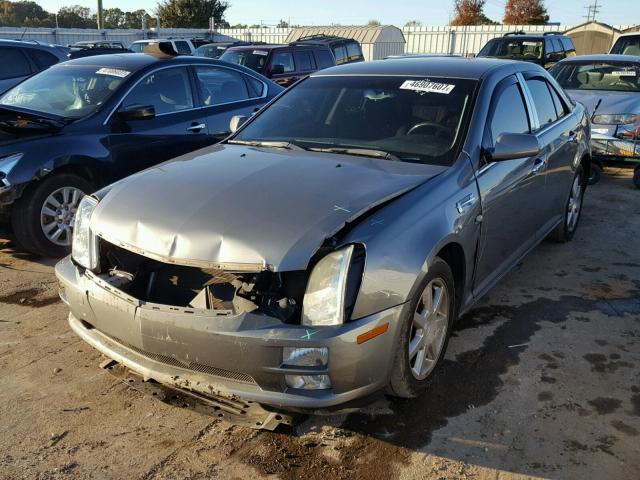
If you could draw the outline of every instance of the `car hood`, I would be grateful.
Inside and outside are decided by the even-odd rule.
[[[593,111],[599,100],[603,99],[597,111],[596,114],[640,113],[640,94],[632,92],[612,92],[593,90],[588,91],[580,90],[566,90],[566,92],[574,101],[582,103],[587,109],[590,115],[593,115]]]
[[[108,241],[159,260],[182,264],[242,270],[269,269],[276,271],[302,270],[326,239],[367,211],[412,189],[445,170],[441,167],[353,156],[230,145],[217,145],[187,155],[139,173],[115,184],[96,207],[91,220],[91,230]]]

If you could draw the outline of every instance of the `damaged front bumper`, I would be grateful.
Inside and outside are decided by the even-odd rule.
[[[404,306],[400,305],[364,318],[334,327],[314,328],[288,324],[264,314],[248,312],[229,316],[214,310],[203,310],[186,307],[177,307],[141,302],[88,271],[81,270],[69,257],[56,264],[56,274],[60,283],[60,296],[70,308],[69,324],[80,337],[107,356],[144,377],[169,386],[202,394],[244,399],[283,409],[302,410],[327,409],[349,403],[378,391],[386,385],[398,334],[398,327]],[[301,348],[328,348],[328,363],[322,367],[293,367],[283,364],[283,351],[286,347]],[[308,390],[287,387],[285,375],[329,375],[331,385],[329,389]],[[367,334],[377,328],[384,333],[374,337]]]

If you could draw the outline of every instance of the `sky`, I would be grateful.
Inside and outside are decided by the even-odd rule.
[[[365,24],[371,19],[377,19],[383,23],[401,26],[411,20],[417,20],[426,25],[443,25],[448,23],[453,9],[453,0],[227,0],[230,5],[225,18],[232,24],[255,24],[263,22],[268,25],[276,25],[280,19],[302,25],[325,25],[333,23],[348,24]],[[640,24],[640,0],[598,0],[600,12],[597,16],[598,21],[614,25]],[[587,5],[592,4],[594,0],[546,0],[545,4],[552,22],[559,22],[565,25],[575,25],[585,21],[584,16],[587,12]],[[103,0],[103,8],[119,7],[123,10],[135,10],[141,8],[151,12],[157,6],[158,0]],[[47,10],[53,12],[66,5],[77,4],[94,8],[98,1],[74,0],[34,0]],[[501,21],[506,0],[487,0],[485,10],[488,17],[497,21]]]

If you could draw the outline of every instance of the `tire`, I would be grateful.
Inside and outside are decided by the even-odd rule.
[[[72,202],[77,206],[83,194],[91,193],[94,189],[90,182],[80,176],[69,173],[60,173],[51,175],[28,186],[19,200],[14,204],[11,215],[11,221],[13,232],[20,247],[32,253],[43,256],[59,258],[69,253],[71,249],[71,234],[75,209],[71,207]],[[69,207],[64,210],[64,219],[57,223],[56,217],[48,216],[43,212],[45,204],[52,195],[59,200],[64,200],[62,196],[66,192],[70,201],[60,203]],[[57,239],[57,243],[49,238],[45,233],[43,226],[46,222],[47,227],[55,223],[60,225],[64,223],[67,227]],[[52,232],[54,234],[61,229],[54,225]],[[73,193],[79,189],[77,201]]]
[[[577,229],[581,215],[583,202],[584,193],[586,189],[586,181],[583,166],[579,165],[574,175],[567,201],[563,221],[550,233],[550,238],[560,243],[564,243],[572,240]],[[576,192],[577,184],[580,191]]]
[[[590,167],[590,175],[588,181],[588,185],[593,185],[599,182],[600,181],[602,176],[603,170],[601,166],[595,163],[592,163]]]
[[[640,189],[640,166],[636,166],[634,170],[633,181],[634,185],[639,189]]]
[[[400,327],[400,334],[396,345],[391,373],[386,390],[389,395],[402,398],[414,398],[422,394],[426,390],[429,381],[445,354],[452,326],[457,315],[456,295],[453,275],[448,264],[438,257],[436,257],[427,274],[421,283],[415,296],[409,304]],[[415,327],[414,316],[423,310],[425,292],[434,287],[444,286],[446,290],[446,297],[442,297],[441,305],[446,305],[447,311],[446,319],[441,319],[443,331],[439,345],[439,351],[427,356],[432,357],[428,364],[428,370],[423,371],[423,376],[416,376],[417,363],[421,353],[414,356],[410,356],[410,345],[414,342],[419,345],[416,339],[419,335],[420,330]],[[437,325],[432,319],[426,322],[431,326]]]

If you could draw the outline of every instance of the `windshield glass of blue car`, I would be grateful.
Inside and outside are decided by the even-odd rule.
[[[14,107],[70,119],[78,119],[93,113],[115,93],[130,72],[121,69],[90,66],[61,66],[53,67],[21,83],[0,97],[0,106]]]
[[[562,87],[569,90],[591,90],[633,92],[640,92],[640,69],[638,65],[626,63],[590,62],[569,62],[562,64],[558,64],[552,68],[551,73]]]
[[[515,39],[501,39],[488,42],[477,55],[481,57],[494,57],[527,60],[541,60],[543,51],[543,42],[537,40]]]
[[[235,64],[242,65],[258,72],[261,72],[264,66],[268,56],[268,52],[259,50],[226,50],[219,58],[220,60]]]
[[[430,164],[451,165],[456,158],[459,141],[463,136],[476,83],[472,80],[441,78],[342,76],[310,77],[287,92],[231,139],[229,143],[278,142],[309,150],[351,154]]]

